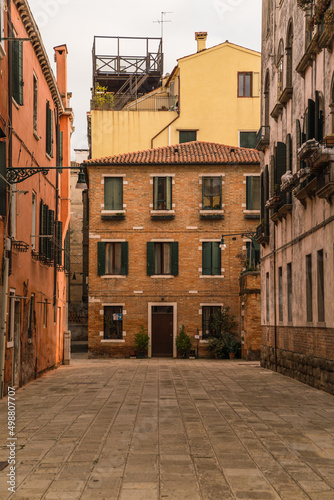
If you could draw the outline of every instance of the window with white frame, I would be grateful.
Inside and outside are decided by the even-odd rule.
[[[118,211],[116,210],[123,211],[123,177],[104,177],[104,209],[107,210]]]
[[[203,210],[221,210],[222,206],[222,176],[217,176],[213,177],[202,177],[202,206]]]
[[[128,274],[128,242],[120,241],[109,241],[105,242],[98,242],[98,276],[110,275],[119,276]]]
[[[221,251],[219,242],[214,241],[212,242],[202,242],[202,275],[221,275]]]
[[[260,176],[246,176],[246,206],[247,210],[260,210],[261,203],[260,194],[261,190],[260,181]]]
[[[123,306],[104,306],[104,339],[109,340],[121,340],[123,337]]]
[[[221,306],[202,306],[202,339],[208,339],[208,338],[217,336],[221,333],[215,329],[214,323],[216,318],[220,316],[221,310]]]
[[[178,242],[166,242],[160,241],[158,242],[147,242],[147,273],[149,276],[160,275],[167,275],[178,276]]]
[[[153,206],[154,210],[172,210],[172,177],[169,176],[163,177],[158,176],[153,178]]]

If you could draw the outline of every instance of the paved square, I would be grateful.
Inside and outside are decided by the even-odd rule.
[[[16,395],[17,461],[15,499],[62,499],[149,500],[166,499],[185,500],[274,499],[297,500],[334,500],[334,397],[293,380],[260,368],[259,364],[240,361],[177,360],[167,359],[133,360],[96,360],[74,359],[69,366],[63,366],[18,390]],[[0,463],[8,460],[7,398],[0,402]],[[10,498],[7,481],[8,466],[0,472],[0,499]]]

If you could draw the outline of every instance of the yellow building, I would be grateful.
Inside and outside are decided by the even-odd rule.
[[[261,55],[257,52],[228,42],[206,49],[207,32],[199,32],[194,35],[197,42],[197,53],[181,58],[170,76],[164,79],[162,86],[139,94],[140,84],[145,81],[145,75],[134,76],[133,61],[129,57],[123,59],[128,66],[116,69],[112,61],[121,60],[120,55],[101,58],[94,52],[96,58],[100,58],[100,67],[95,65],[96,71],[94,76],[95,82],[104,81],[104,75],[114,73],[120,79],[128,67],[131,74],[128,86],[136,89],[136,98],[124,100],[124,95],[117,91],[108,109],[104,106],[98,109],[93,100],[91,110],[88,114],[89,134],[92,158],[99,158],[131,151],[137,151],[194,140],[215,142],[232,146],[255,147],[256,133],[260,126],[260,87]],[[146,68],[151,64],[152,55],[147,53]],[[136,68],[143,67],[140,60]]]

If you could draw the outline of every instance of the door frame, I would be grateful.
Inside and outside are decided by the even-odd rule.
[[[177,334],[177,302],[165,302],[159,301],[161,302],[148,302],[148,333],[150,340],[148,353],[148,357],[151,358],[152,356],[152,308],[155,306],[173,306],[173,358],[176,358],[177,356],[175,341]]]

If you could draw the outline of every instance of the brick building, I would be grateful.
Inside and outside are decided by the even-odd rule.
[[[239,316],[239,278],[243,263],[239,256],[245,252],[249,243],[240,237],[226,238],[226,250],[220,248],[221,235],[254,231],[259,217],[259,155],[253,150],[202,142],[191,142],[182,144],[99,159],[86,160],[85,164],[89,186],[89,354],[93,357],[104,356],[128,356],[134,349],[134,336],[143,324],[151,338],[149,356],[176,356],[175,338],[182,323],[190,337],[200,334],[200,354],[205,354],[207,338],[210,334],[210,319],[216,310],[229,305],[233,314]]]
[[[26,0],[15,0],[6,4],[0,1],[2,25],[9,39],[1,42],[4,48],[3,58],[1,62],[1,96],[7,96],[7,114],[2,115],[5,135],[1,143],[1,245],[3,252],[1,275],[1,312],[0,317],[1,339],[1,374],[4,366],[4,377],[1,381],[1,392],[5,391],[7,385],[20,386],[47,370],[58,365],[63,359],[63,334],[67,327],[67,278],[64,267],[66,263],[64,249],[70,214],[69,170],[61,169],[70,164],[70,139],[72,131],[73,114],[69,102],[70,95],[67,91],[67,49],[65,44],[54,48],[57,71],[57,78],[53,74],[40,33]]]
[[[264,151],[262,166],[261,224],[258,228],[258,242],[262,242],[261,269],[262,299],[262,365],[334,394],[334,253],[334,153],[332,140],[334,131],[333,111],[334,107],[334,54],[333,1],[298,2],[291,0],[281,2],[263,0],[262,50],[262,126],[258,135],[258,148]]]

